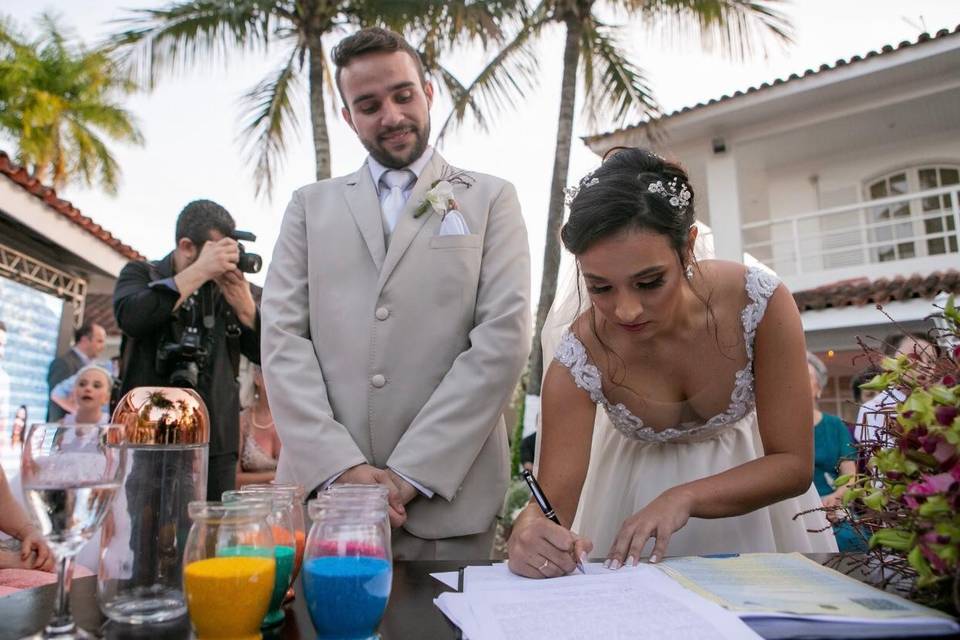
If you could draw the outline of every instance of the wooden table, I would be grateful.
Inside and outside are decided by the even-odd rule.
[[[433,572],[457,571],[464,563],[451,561],[427,561],[419,562],[401,561],[395,563],[392,590],[387,609],[379,630],[382,640],[453,640],[459,637],[459,632],[443,615],[433,603],[435,596],[450,589],[428,575]],[[79,625],[85,629],[102,634],[105,638],[121,640],[141,638],[185,639],[192,638],[187,617],[170,624],[139,627],[106,623],[96,603],[96,577],[90,576],[73,581],[72,610]],[[52,614],[55,594],[55,584],[24,591],[0,598],[0,639],[16,639],[42,629]],[[264,640],[287,640],[314,639],[316,635],[303,598],[299,596],[288,609],[285,624],[264,633]],[[833,557],[830,553],[810,556],[825,565]],[[469,564],[490,564],[484,561]],[[297,584],[298,593],[303,588]]]
[[[459,632],[433,604],[433,598],[449,589],[429,575],[433,572],[458,570],[465,563],[449,561],[395,562],[391,596],[379,630],[383,640],[420,639],[439,640],[459,638]],[[74,580],[71,593],[72,612],[79,626],[89,631],[98,633],[109,639],[163,638],[173,640],[188,639],[192,637],[187,616],[173,623],[145,626],[121,625],[106,621],[96,602],[96,576],[90,576]],[[0,598],[0,639],[17,639],[43,628],[52,614],[54,606],[55,584],[23,591]],[[316,635],[303,597],[297,597],[287,610],[285,624],[264,633],[264,640],[287,640],[314,639]],[[297,592],[303,593],[298,577]],[[471,564],[489,564],[489,562],[477,562]]]

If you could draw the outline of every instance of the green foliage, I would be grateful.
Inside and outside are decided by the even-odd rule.
[[[120,168],[107,146],[107,140],[141,144],[143,140],[133,115],[121,106],[123,98],[138,88],[113,60],[105,48],[88,49],[60,25],[57,18],[44,14],[38,19],[39,33],[33,37],[26,36],[8,19],[0,19],[0,131],[14,141],[17,147],[16,158],[42,181],[50,180],[58,188],[73,180],[91,187],[95,184],[114,195],[120,179]]]
[[[522,479],[514,478],[508,487],[505,497],[503,507],[499,515],[500,524],[506,528],[512,527],[514,521],[519,514],[530,500],[530,492],[526,484]]]
[[[844,506],[858,509],[857,521],[873,530],[869,546],[903,555],[914,574],[918,588],[928,590],[947,588],[960,568],[960,400],[960,347],[957,341],[960,318],[951,295],[943,313],[948,329],[939,337],[954,345],[943,350],[942,355],[901,354],[882,360],[882,372],[862,388],[896,390],[905,399],[886,412],[886,426],[879,432],[884,444],[873,451],[868,464],[869,473],[855,482],[844,497]]]

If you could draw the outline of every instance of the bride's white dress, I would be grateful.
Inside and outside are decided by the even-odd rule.
[[[780,283],[777,277],[754,266],[746,271],[746,289],[749,300],[741,315],[747,358],[746,366],[737,373],[728,410],[702,423],[686,423],[659,431],[646,426],[623,405],[610,403],[603,393],[601,374],[576,336],[568,330],[562,333],[553,358],[568,368],[576,384],[587,392],[598,407],[588,472],[572,529],[594,541],[596,554],[605,555],[625,519],[634,514],[667,489],[726,470],[758,458],[764,454],[757,426],[753,381],[753,347],[756,330],[763,317],[769,298]],[[693,518],[670,538],[669,555],[695,555],[742,552],[837,552],[836,540],[822,512],[815,512],[793,519],[796,514],[822,506],[816,491],[812,484],[807,493],[740,516],[718,519]]]

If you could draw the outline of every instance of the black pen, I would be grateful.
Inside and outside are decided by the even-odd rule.
[[[563,526],[535,478],[529,470],[523,469],[521,473],[539,507],[547,518],[558,525]],[[576,558],[576,563],[578,570],[585,575],[585,571],[579,558]]]

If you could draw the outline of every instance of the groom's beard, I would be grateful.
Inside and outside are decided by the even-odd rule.
[[[430,122],[428,121],[423,127],[418,129],[413,125],[405,125],[382,132],[375,141],[361,139],[362,143],[373,158],[383,166],[393,169],[400,169],[406,167],[421,156],[427,147],[430,131]],[[401,155],[390,152],[380,142],[381,137],[388,134],[410,130],[415,138],[414,144],[409,151]]]

